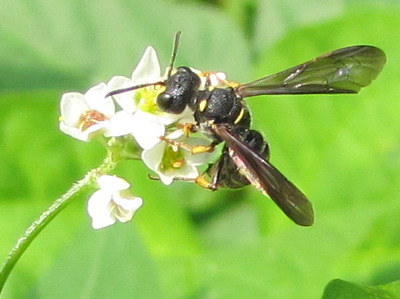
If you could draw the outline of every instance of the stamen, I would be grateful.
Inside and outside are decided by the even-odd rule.
[[[100,112],[96,110],[88,110],[82,114],[79,120],[79,124],[78,128],[82,131],[84,131],[90,127],[91,126],[107,120],[106,116]]]

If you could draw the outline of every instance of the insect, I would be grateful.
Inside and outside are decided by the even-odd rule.
[[[171,61],[167,71],[167,79],[163,81],[139,85],[110,92],[109,96],[149,86],[160,85],[165,87],[164,91],[157,96],[157,103],[160,109],[168,113],[179,114],[187,107],[191,108],[196,123],[190,130],[200,130],[214,142],[209,146],[196,146],[192,147],[166,139],[164,140],[186,148],[194,153],[214,150],[215,145],[225,142],[220,158],[194,181],[201,186],[213,190],[220,188],[240,188],[250,184],[273,200],[292,221],[303,226],[311,226],[315,220],[312,205],[304,194],[269,162],[269,148],[267,143],[259,132],[251,129],[251,116],[243,98],[262,95],[297,94],[325,94],[358,93],[361,88],[370,84],[381,71],[387,59],[383,51],[373,46],[353,46],[339,49],[278,73],[244,84],[218,79],[216,84],[217,73],[208,73],[198,74],[188,67],[178,67],[172,75],[172,72],[180,37],[180,31],[175,37]],[[201,81],[204,77],[207,82],[200,89]]]

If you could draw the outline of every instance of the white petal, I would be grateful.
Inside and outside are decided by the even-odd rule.
[[[71,136],[79,140],[87,142],[91,140],[95,135],[100,133],[104,130],[103,129],[107,127],[109,121],[105,121],[91,126],[87,129],[85,131],[81,131],[80,129],[66,125],[65,122],[61,121],[59,126],[60,130],[66,134]]]
[[[197,168],[195,166],[189,165],[185,165],[187,166],[182,167],[174,173],[174,176],[177,177],[181,178],[194,179],[198,177],[199,176],[199,172]]]
[[[158,117],[152,114],[148,113],[138,110],[134,115],[134,121],[132,134],[136,141],[137,141],[141,148],[145,149],[149,149],[153,147],[160,142],[160,137],[165,134],[165,129],[164,125],[160,124],[158,121]]]
[[[170,133],[166,136],[168,139],[172,139],[174,140],[179,138],[183,136],[184,136],[184,132],[183,129],[178,129]]]
[[[133,115],[124,111],[118,111],[110,120],[106,130],[103,134],[107,137],[116,137],[126,135],[131,133],[134,129],[135,123]]]
[[[86,102],[84,95],[80,93],[73,92],[63,94],[60,105],[61,111],[61,117],[66,126],[74,127],[74,126],[78,125],[81,116],[83,112],[89,110],[89,106]]]
[[[142,129],[136,130],[132,133],[135,139],[138,143],[140,147],[144,149],[148,149],[153,147],[160,142],[160,136],[164,135],[165,130],[164,126],[161,125],[157,123],[154,123],[148,122],[145,127],[142,127]]]
[[[158,171],[156,172],[159,176],[161,181],[166,185],[170,185],[174,180],[176,178],[195,179],[199,176],[199,172],[197,168],[194,166],[190,165],[186,165],[176,170],[170,170],[166,173]]]
[[[148,149],[146,149],[143,151],[141,156],[143,161],[148,168],[156,172],[157,172],[163,156],[166,144],[164,142],[160,142],[152,148]]]
[[[89,198],[88,203],[88,212],[91,217],[95,217],[95,216],[100,214],[100,215],[104,214],[104,211],[107,210],[108,206],[112,199],[112,193],[108,192],[105,191],[100,189],[93,193],[91,197]]]
[[[114,115],[115,111],[115,106],[113,101],[111,97],[106,97],[106,95],[109,91],[106,84],[103,82],[89,89],[85,94],[85,99],[89,106],[91,110],[95,110],[102,113],[109,118]]]
[[[129,195],[129,196],[126,195],[121,192],[119,194],[115,194],[113,198],[114,201],[117,206],[117,208],[114,212],[114,216],[117,220],[121,222],[125,222],[130,221],[133,217],[136,211],[142,206],[143,202],[142,198]]]
[[[62,132],[79,140],[87,142],[90,140],[88,135],[87,134],[83,135],[81,130],[80,130],[77,128],[70,126],[68,126],[64,121],[60,122],[59,127]]]
[[[119,89],[130,86],[131,83],[132,85],[132,81],[130,78],[123,76],[113,76],[107,84],[108,89],[111,91]]]
[[[106,227],[111,225],[115,223],[115,218],[112,217],[111,212],[111,205],[110,205],[112,197],[111,193],[102,190],[98,190],[89,198],[88,205],[88,213],[92,220],[92,226],[94,229],[98,229]]]
[[[172,184],[173,180],[174,182],[174,177],[163,174],[165,173],[157,172],[157,174],[158,174],[161,181],[164,185],[168,185]]]
[[[141,207],[143,203],[143,202],[142,198],[130,195],[130,193],[128,192],[123,192],[123,191],[116,194],[114,194],[113,199],[114,202],[119,206],[125,210],[130,211],[134,211]]]
[[[124,92],[120,94],[114,95],[113,97],[121,108],[126,111],[126,112],[131,113],[135,112],[137,108],[136,105],[134,98],[136,91],[131,91],[127,92]],[[109,90],[114,90],[121,89],[134,86],[134,82],[130,79],[126,77],[120,76],[115,76],[108,82],[108,86]]]
[[[131,211],[120,209],[117,205],[118,211],[115,212],[113,216],[120,222],[123,223],[130,221],[133,217],[136,211]]]
[[[160,72],[161,72],[159,63],[157,55],[153,47],[147,47],[144,54],[141,59],[136,68],[132,74],[132,79],[135,83],[135,85],[139,84],[156,82],[160,80]]]
[[[115,176],[107,175],[103,175],[98,178],[97,177],[97,182],[101,190],[105,190],[109,192],[113,192],[118,191],[125,190],[129,189],[130,185],[128,182],[121,178]]]
[[[222,72],[218,72],[216,73],[211,73],[209,76],[210,85],[212,86],[219,87],[226,87],[226,74]]]

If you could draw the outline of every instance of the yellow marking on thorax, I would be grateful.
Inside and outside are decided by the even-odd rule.
[[[204,99],[200,100],[200,101],[198,105],[199,111],[202,112],[207,108],[208,101],[207,99]]]
[[[234,123],[235,124],[239,123],[243,117],[245,112],[245,109],[242,107],[238,116],[235,120]]]

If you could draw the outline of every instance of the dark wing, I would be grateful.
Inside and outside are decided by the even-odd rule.
[[[283,211],[289,218],[299,225],[308,226],[312,225],[314,221],[314,215],[312,205],[307,199],[304,194],[271,164],[256,153],[233,133],[228,130],[224,125],[214,125],[213,131],[225,141],[229,149],[229,154],[243,175],[249,180],[252,185],[264,194],[269,196]]]
[[[289,69],[237,87],[237,93],[243,97],[272,94],[319,94],[342,93],[357,93],[361,88],[370,84],[377,76],[381,71],[386,61],[386,57],[383,51],[373,46],[352,46],[331,52]]]

